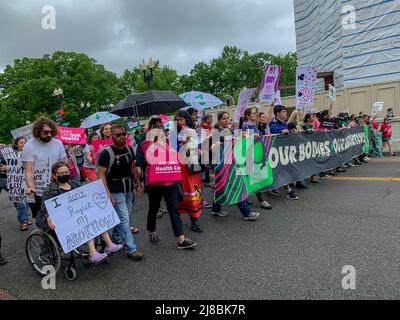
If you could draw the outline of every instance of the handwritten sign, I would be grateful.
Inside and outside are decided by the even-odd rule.
[[[372,115],[377,115],[378,113],[379,112],[383,110],[384,106],[384,101],[378,101],[380,102],[375,102],[373,106],[372,113]]]
[[[278,87],[281,74],[281,67],[278,65],[266,65],[264,73],[260,90],[260,94],[259,96],[260,102],[271,103],[274,101],[278,90]]]
[[[118,216],[108,196],[102,180],[98,181],[91,183],[46,201],[45,206],[53,223],[56,227],[55,231],[60,242],[64,252],[68,253],[114,227],[120,223]]]
[[[329,85],[329,97],[332,101],[336,101],[336,88],[330,84]]]
[[[56,140],[57,139],[64,143],[69,144],[75,144],[77,145],[86,144],[85,131],[85,129],[81,128],[60,127],[58,127],[59,131],[59,135],[56,136]]]
[[[21,160],[14,151],[11,147],[7,147],[0,150],[6,162],[7,168],[7,185],[9,200],[14,203],[24,203],[22,202],[35,203],[34,195],[28,196],[25,195],[25,191],[27,187],[24,172],[23,164]]]
[[[317,68],[311,67],[305,67],[297,67],[296,72],[296,108],[301,109],[305,107],[310,107],[313,105],[314,101],[315,88],[317,76]]]
[[[12,130],[11,133],[14,139],[15,139],[21,136],[25,137],[28,140],[33,138],[32,130],[33,124],[31,124],[26,126]]]
[[[240,119],[243,115],[245,110],[248,106],[248,104],[250,100],[255,93],[256,92],[256,88],[252,88],[254,89],[245,89],[241,91],[239,96],[238,103],[238,107],[236,113],[236,120],[239,121],[240,121]]]
[[[34,170],[34,180],[36,192],[37,197],[38,196],[42,196],[43,192],[49,184],[50,182],[51,174],[50,159],[37,159],[36,161],[35,159]]]

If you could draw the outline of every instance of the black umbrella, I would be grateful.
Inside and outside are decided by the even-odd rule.
[[[136,116],[149,116],[159,114],[164,114],[177,111],[186,106],[187,106],[187,103],[172,91],[159,91],[154,90],[142,93],[128,95],[125,100],[119,102],[110,112],[121,117]]]

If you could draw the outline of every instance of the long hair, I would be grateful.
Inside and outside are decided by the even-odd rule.
[[[67,167],[69,170],[69,166],[66,162],[60,161],[54,164],[53,165],[51,169],[52,174],[51,179],[52,182],[54,182],[57,180],[54,177],[56,174],[59,168],[63,167]]]
[[[189,113],[190,112],[188,112],[184,110],[180,110],[176,112],[176,116],[178,116],[184,118],[186,122],[186,124],[189,128],[194,129],[194,124],[192,119]]]
[[[104,136],[103,132],[105,127],[108,125],[112,126],[112,124],[110,123],[104,123],[106,124],[102,124],[100,127],[100,136],[103,141],[105,137]]]
[[[32,128],[32,133],[34,138],[39,138],[44,126],[48,126],[51,130],[51,134],[53,138],[58,134],[57,124],[52,120],[48,118],[44,117],[41,117],[35,121]]]
[[[23,136],[19,136],[21,137],[18,137],[14,140],[12,144],[12,148],[15,150],[18,150],[18,144],[23,138],[26,142],[28,140]]]
[[[91,132],[87,139],[87,144],[91,145],[93,138],[97,136],[98,138],[99,136],[100,135],[96,132],[92,132],[92,134]]]

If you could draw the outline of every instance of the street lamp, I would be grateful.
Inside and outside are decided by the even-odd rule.
[[[55,98],[55,102],[57,109],[56,113],[55,111],[56,120],[58,125],[62,125],[64,121],[64,111],[61,107],[63,99],[63,91],[59,86],[58,90],[57,87],[53,92],[53,97]]]
[[[145,83],[146,83],[150,91],[151,84],[153,81],[153,71],[156,65],[156,63],[150,58],[149,62],[146,64],[144,60],[140,66],[140,70],[142,70]]]
[[[88,116],[87,115],[87,111],[90,110],[91,105],[90,104],[88,101],[86,104],[86,106],[84,102],[81,102],[80,106],[82,110],[84,117]]]

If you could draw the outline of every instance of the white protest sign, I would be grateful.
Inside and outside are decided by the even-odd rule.
[[[120,223],[118,216],[107,194],[107,192],[102,181],[98,180],[94,182],[68,192],[49,200],[45,201],[46,208],[53,223],[56,227],[55,231],[60,242],[64,252],[67,253],[79,247],[94,238],[116,226]]]
[[[49,184],[50,182],[51,174],[50,159],[36,159],[34,165],[34,180],[36,192],[37,197],[38,196],[42,196],[43,191],[44,191]]]
[[[276,96],[276,104],[278,105],[282,105],[281,92],[282,91],[278,90]]]
[[[329,97],[332,101],[336,101],[336,88],[330,84],[329,85]]]
[[[15,139],[22,136],[26,138],[28,140],[33,138],[32,130],[33,124],[31,124],[26,126],[12,130],[11,133],[14,139]]]
[[[312,107],[314,100],[315,88],[317,76],[317,68],[313,67],[307,67],[301,66],[303,67],[297,67],[296,72],[296,109],[301,109],[304,107]]]
[[[281,74],[281,67],[278,65],[266,65],[263,76],[261,85],[260,90],[259,98],[260,102],[268,103],[272,103],[275,99],[278,88],[280,78]]]
[[[384,106],[384,101],[378,101],[380,102],[375,102],[373,106],[372,113],[372,115],[377,115],[377,113],[383,110]]]
[[[245,110],[248,106],[248,104],[250,100],[255,93],[256,92],[256,88],[252,88],[254,89],[245,89],[241,91],[239,96],[238,103],[238,107],[236,113],[236,119],[238,122],[243,115]]]
[[[7,147],[0,150],[6,162],[7,170],[7,185],[9,200],[14,203],[20,203],[25,202],[32,203],[36,202],[33,195],[27,196],[25,195],[25,191],[27,187],[24,172],[23,164],[21,160],[14,151],[11,147]]]

